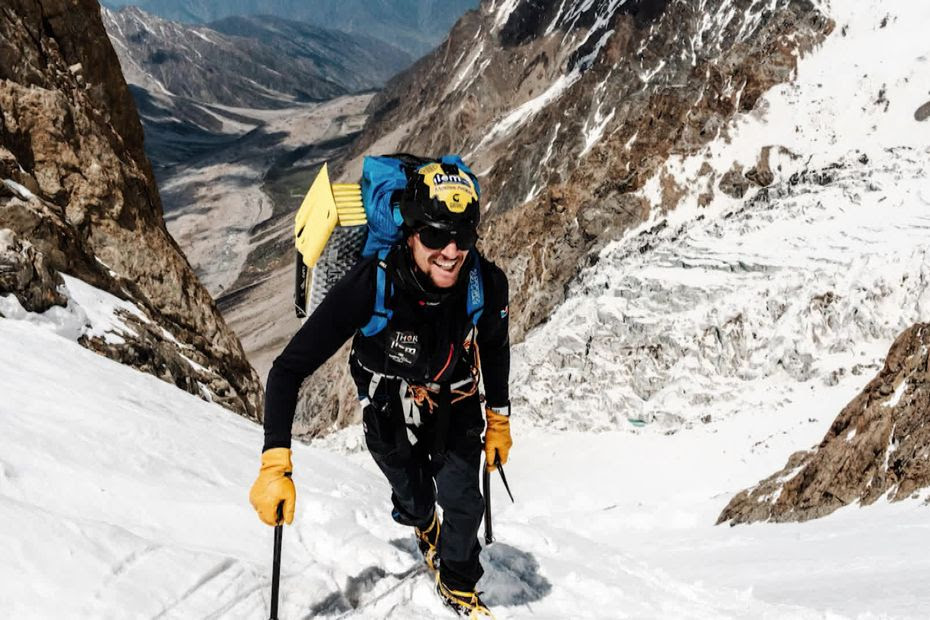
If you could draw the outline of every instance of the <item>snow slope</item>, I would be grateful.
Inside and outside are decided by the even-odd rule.
[[[930,595],[921,585],[930,577],[928,510],[917,502],[845,510],[818,522],[801,525],[713,528],[712,521],[729,494],[777,466],[793,443],[814,441],[830,420],[809,420],[809,406],[817,401],[834,410],[857,388],[850,380],[815,394],[799,388],[794,406],[731,419],[674,436],[655,434],[555,432],[516,422],[517,443],[508,472],[518,503],[511,506],[495,484],[495,543],[482,553],[487,573],[480,586],[501,618],[752,618],[921,617]],[[257,469],[262,430],[240,417],[88,351],[33,316],[0,320],[0,541],[6,559],[0,566],[0,616],[10,618],[263,618],[268,604],[271,533],[253,514],[245,496]],[[281,618],[328,617],[387,618],[448,617],[435,598],[427,575],[412,572],[419,564],[410,532],[389,520],[389,491],[367,454],[298,445],[294,450],[299,513],[285,534]],[[85,315],[106,318],[114,309],[104,297],[83,297]]]
[[[519,347],[514,373],[516,392],[528,415],[562,428],[595,429],[627,427],[627,420],[659,423],[663,429],[675,429],[710,415],[714,419],[780,405],[787,391],[807,380],[818,389],[852,373],[863,386],[878,370],[893,339],[908,326],[930,315],[930,186],[922,173],[930,163],[927,153],[879,153],[867,166],[854,159],[840,160],[841,167],[817,171],[808,176],[830,175],[833,180],[826,186],[811,180],[775,185],[761,198],[724,212],[722,217],[708,216],[646,230],[603,251],[596,266],[582,275],[566,303]],[[837,414],[819,407],[819,415]]]

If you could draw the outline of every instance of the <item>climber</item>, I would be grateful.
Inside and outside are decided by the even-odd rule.
[[[401,241],[370,258],[361,260],[336,284],[274,362],[267,381],[264,427],[265,436],[260,473],[249,496],[263,522],[276,525],[278,506],[283,503],[283,520],[289,524],[294,518],[296,493],[291,477],[291,429],[301,384],[353,336],[349,364],[362,408],[364,436],[371,455],[391,485],[392,519],[412,528],[427,566],[436,574],[437,589],[444,602],[465,617],[492,616],[474,589],[483,572],[477,535],[485,506],[478,486],[483,432],[486,467],[506,463],[511,446],[509,394],[508,280],[502,270],[478,254],[479,192],[476,179],[464,165],[407,156],[404,164],[410,175],[406,187],[390,197],[401,218]],[[485,407],[479,394],[479,381],[483,384]]]

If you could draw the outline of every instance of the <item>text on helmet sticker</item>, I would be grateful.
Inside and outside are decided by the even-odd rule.
[[[446,174],[441,164],[437,162],[425,165],[419,169],[419,173],[423,178],[423,182],[430,188],[430,198],[434,198],[446,206],[451,213],[463,213],[472,201],[477,202],[478,196],[471,178],[463,174]]]

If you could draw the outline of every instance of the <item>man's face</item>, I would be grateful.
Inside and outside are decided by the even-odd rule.
[[[457,280],[468,251],[459,249],[454,239],[440,249],[432,249],[424,245],[420,238],[420,233],[416,232],[408,237],[407,241],[417,267],[421,272],[427,275],[435,286],[441,288],[448,288],[454,285]]]

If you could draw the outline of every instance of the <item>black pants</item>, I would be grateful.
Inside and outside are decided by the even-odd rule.
[[[401,406],[399,398],[366,406],[363,415],[366,443],[374,459],[390,483],[394,508],[391,516],[401,524],[424,528],[430,524],[437,500],[443,512],[439,549],[441,579],[448,587],[459,590],[472,590],[484,572],[479,561],[480,545],[477,537],[484,510],[484,501],[479,488],[479,472],[482,450],[481,435],[484,425],[479,397],[475,395],[452,405],[444,451],[434,454],[436,423],[435,416],[423,411],[423,425],[411,429],[418,440],[412,445],[408,439],[402,417],[396,409]]]

